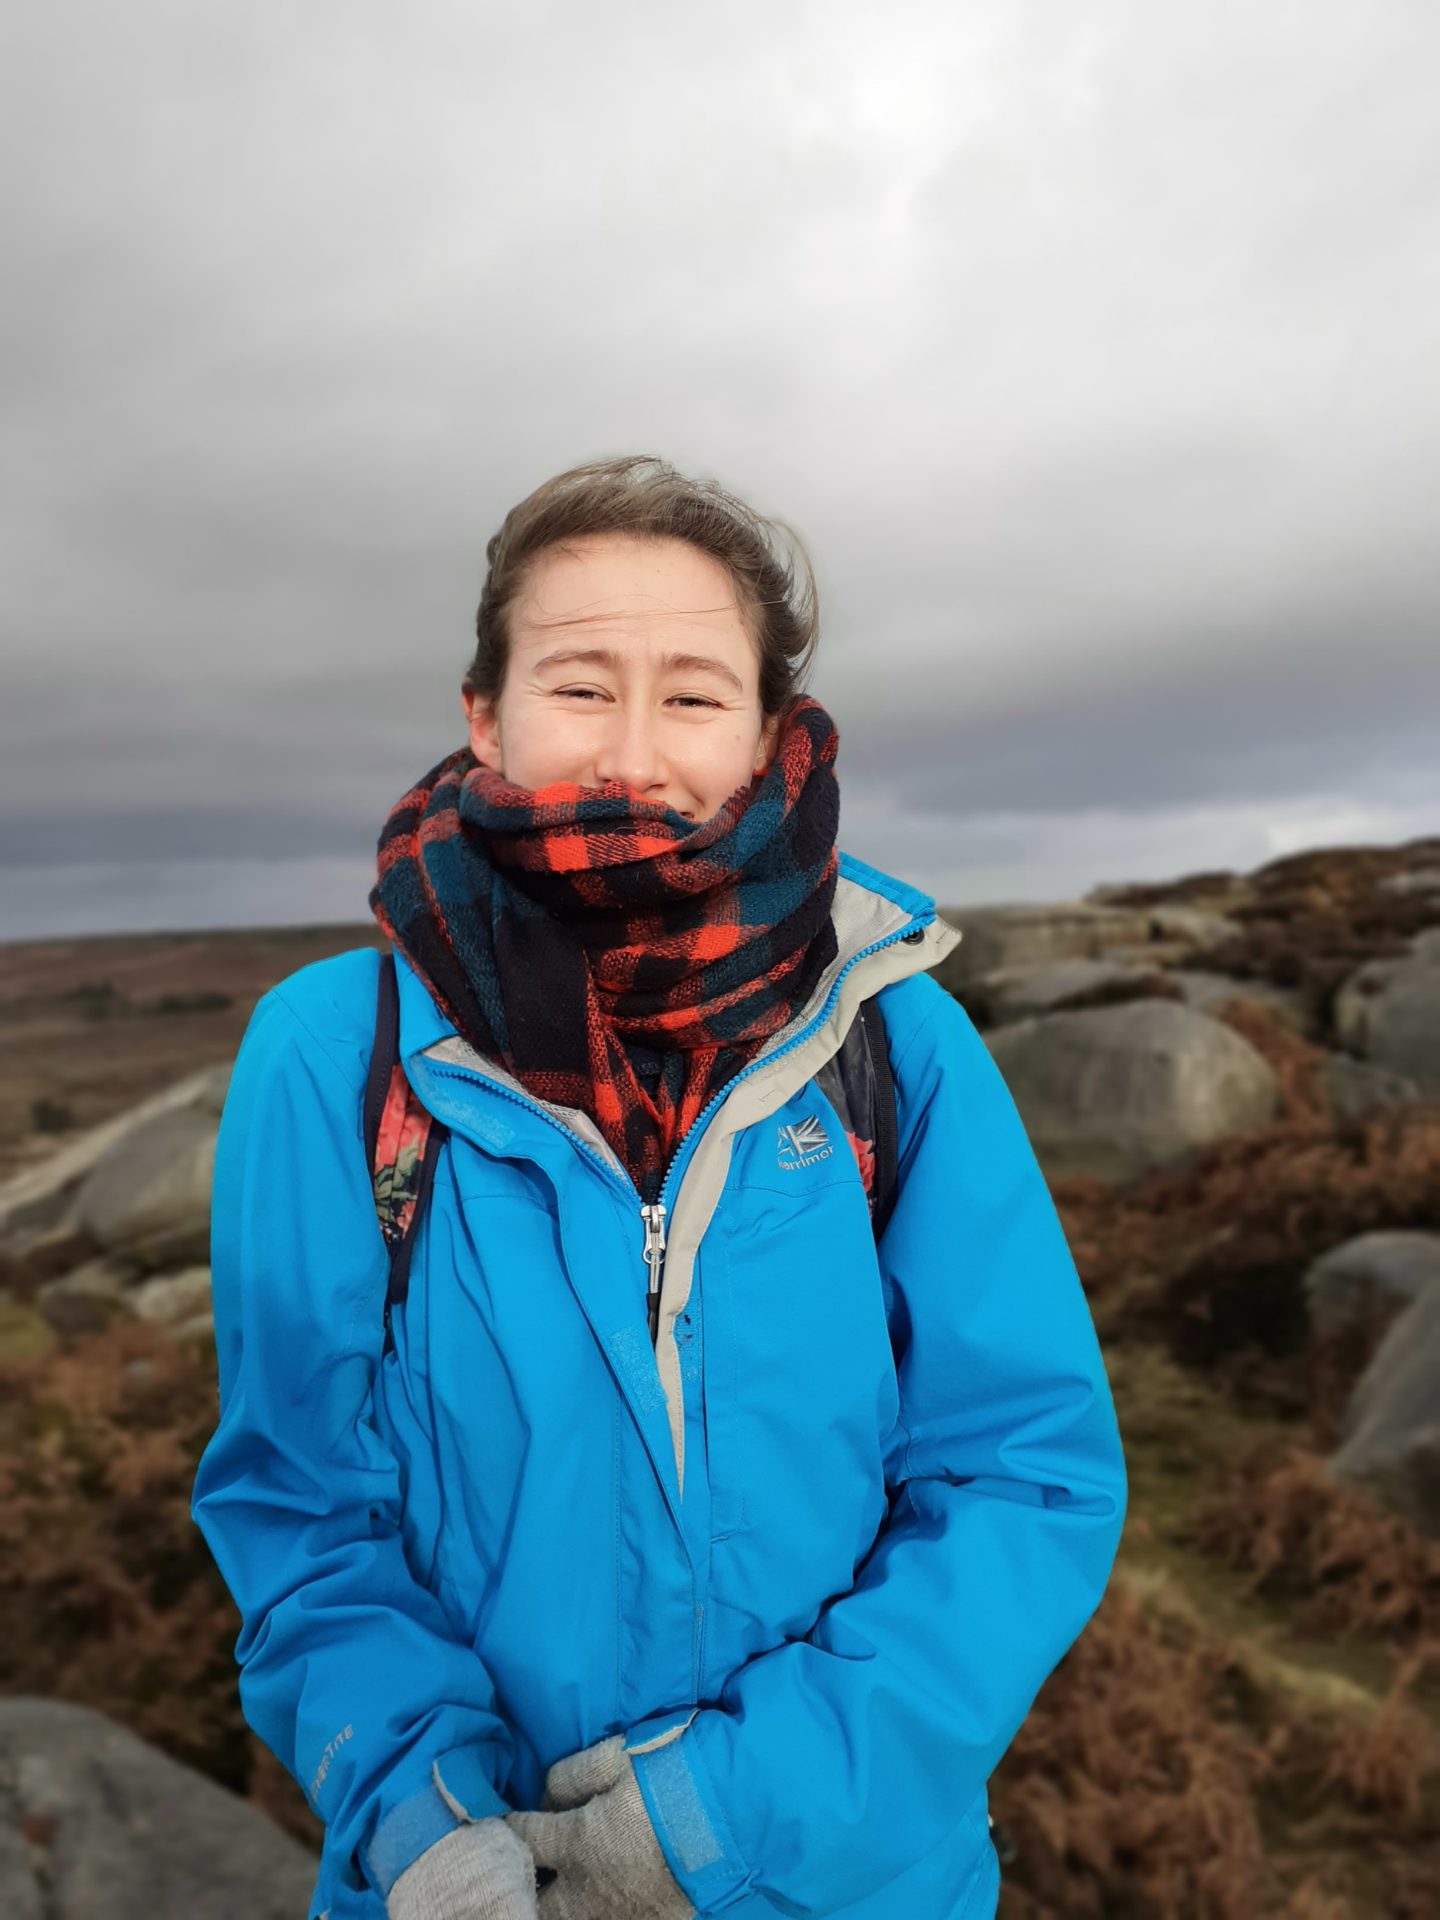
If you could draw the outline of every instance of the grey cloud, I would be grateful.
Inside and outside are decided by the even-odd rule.
[[[1129,0],[1084,9],[837,5],[783,19],[746,0],[714,31],[593,13],[398,12],[371,0],[330,12],[59,0],[8,25],[0,198],[12,292],[0,321],[5,691],[0,710],[0,866],[7,927],[41,928],[81,891],[94,911],[284,914],[361,888],[385,807],[459,739],[457,698],[488,537],[511,502],[556,468],[601,452],[652,448],[793,522],[816,554],[827,626],[817,687],[841,720],[848,829],[882,865],[988,891],[1160,856],[1150,823],[1168,819],[1202,865],[1266,854],[1266,820],[1374,822],[1432,806],[1440,588],[1428,502],[1440,491],[1433,72],[1440,20],[1418,9],[1209,7],[1202,24]]]
[[[1432,764],[1434,677],[1417,673],[1408,679],[1330,688],[1305,684],[1116,686],[1005,716],[967,713],[961,699],[953,712],[853,728],[841,757],[845,776],[886,792],[904,809],[954,818],[996,811],[1036,818],[1086,808],[1161,810],[1196,806],[1223,795],[1233,803],[1263,803],[1325,791],[1361,790],[1379,798],[1399,785],[1421,787],[1440,813],[1440,772]]]

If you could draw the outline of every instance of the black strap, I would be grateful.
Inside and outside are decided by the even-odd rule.
[[[898,1125],[895,1090],[884,1019],[874,998],[862,1003],[839,1048],[815,1073],[816,1084],[831,1102],[845,1131],[870,1144],[873,1162],[869,1180],[871,1223],[877,1241],[883,1232],[893,1207],[898,1174]]]
[[[398,1055],[398,992],[393,952],[387,951],[380,958],[374,1037],[364,1100],[363,1123],[367,1166],[373,1173],[380,1125],[391,1077]]]
[[[430,1131],[421,1165],[420,1180],[414,1208],[407,1229],[393,1251],[386,1309],[387,1328],[391,1306],[406,1301],[413,1245],[429,1199],[440,1149],[448,1131],[440,1122],[432,1120]]]
[[[373,1177],[381,1120],[399,1050],[399,1017],[398,988],[393,951],[382,954],[378,977],[375,1028],[364,1099],[363,1124],[367,1163]],[[420,1167],[420,1182],[407,1230],[391,1248],[384,1316],[385,1351],[392,1347],[391,1308],[406,1301],[414,1242],[431,1192],[439,1151],[448,1130],[433,1118]]]
[[[895,1203],[898,1172],[898,1123],[897,1100],[884,1020],[876,998],[863,1001],[859,1014],[868,1048],[874,1083],[875,1203],[872,1218],[877,1241],[885,1230]]]

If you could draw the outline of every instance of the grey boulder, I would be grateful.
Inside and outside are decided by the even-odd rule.
[[[1143,1000],[1112,1007],[1060,1013],[1007,1025],[984,1037],[1016,1104],[1046,1176],[1084,1173],[1122,1182],[1157,1166],[1177,1163],[1230,1135],[1268,1124],[1278,1112],[1279,1092],[1275,1076],[1264,1058],[1232,1029],[1187,1006],[1161,1000]]]
[[[1168,941],[1180,940],[1193,947],[1206,947],[1215,945],[1242,932],[1240,921],[1224,914],[1187,905],[1161,902],[1145,910],[1150,921],[1152,938]]]
[[[1099,958],[1110,946],[1149,939],[1149,922],[1145,912],[1104,907],[1083,902],[1001,904],[941,909],[941,917],[964,934],[961,942],[935,969],[937,978],[950,991],[979,976],[1000,970],[1046,965],[1059,960]]]
[[[208,1265],[195,1265],[178,1272],[147,1279],[130,1296],[130,1308],[137,1318],[177,1329],[200,1315],[209,1314],[211,1307],[211,1271]]]
[[[126,1305],[126,1291],[131,1276],[126,1268],[103,1258],[85,1263],[39,1288],[35,1301],[37,1309],[58,1333],[82,1333],[102,1330]]]
[[[1404,1076],[1339,1053],[1330,1053],[1319,1069],[1320,1090],[1331,1118],[1338,1121],[1354,1119],[1377,1108],[1408,1104],[1420,1098],[1420,1090],[1414,1081]]]
[[[1167,976],[1109,960],[1079,959],[1062,960],[1039,966],[1003,969],[978,977],[964,986],[964,1004],[973,1017],[982,1024],[997,1025],[1065,1009],[1073,1003],[1098,994],[1112,995],[1116,1001],[1167,994]]]
[[[155,1269],[208,1259],[210,1199],[218,1120],[203,1107],[187,1106],[162,1113],[129,1130],[97,1163],[82,1183],[75,1204],[75,1223],[90,1240],[113,1256],[131,1259],[143,1267]]]
[[[1407,957],[1368,961],[1347,978],[1335,995],[1334,1020],[1339,1043],[1349,1052],[1377,1066],[1413,1080],[1425,1097],[1440,1095],[1440,941],[1427,934],[1415,940]]]
[[[1379,888],[1385,892],[1402,895],[1440,893],[1440,868],[1431,867],[1399,872],[1382,878],[1378,883]]]
[[[1202,969],[1175,968],[1170,975],[1187,1003],[1207,1013],[1234,999],[1252,1000],[1272,1010],[1287,1026],[1302,1034],[1308,1030],[1308,1015],[1303,994],[1294,989],[1280,986],[1262,979],[1242,978]]]
[[[1373,1323],[1408,1305],[1426,1289],[1440,1285],[1440,1234],[1408,1230],[1376,1230],[1352,1238],[1330,1250],[1309,1266],[1303,1284],[1312,1331],[1322,1340],[1352,1327]]]
[[[0,1911],[10,1920],[275,1920],[305,1920],[316,1880],[317,1860],[254,1807],[90,1709],[37,1697],[0,1698]]]
[[[1428,1284],[1391,1323],[1354,1391],[1342,1430],[1342,1445],[1329,1461],[1337,1477],[1361,1485],[1426,1535],[1440,1538],[1440,1287]]]
[[[217,1128],[232,1070],[229,1062],[200,1070],[164,1088],[141,1103],[87,1131],[38,1164],[0,1186],[0,1248],[22,1248],[38,1234],[60,1232],[73,1220],[75,1197],[87,1179],[112,1152],[122,1149],[126,1139],[163,1115],[186,1108],[211,1117]]]

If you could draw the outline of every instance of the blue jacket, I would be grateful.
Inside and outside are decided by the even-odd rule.
[[[918,891],[844,856],[834,912],[840,951],[814,998],[705,1112],[677,1151],[662,1193],[669,1219],[658,1340],[649,1341],[640,1195],[585,1115],[542,1105],[461,1039],[400,955],[401,1057],[421,1101],[449,1127],[392,1346],[381,1341],[387,1263],[363,1154],[361,1114],[379,957],[367,947],[303,968],[260,999],[239,1052],[219,1133],[211,1219],[220,1416],[195,1480],[193,1511],[243,1617],[236,1653],[246,1719],[298,1780],[327,1828],[311,1916],[383,1920],[386,1892],[408,1863],[463,1820],[539,1805],[551,1762],[622,1731],[670,1869],[702,1915],[844,1915],[846,1920],[989,1920],[998,1894],[985,1784],[1046,1678],[1099,1604],[1119,1541],[1127,1494],[1122,1449],[1095,1329],[1054,1207],[1008,1090],[969,1018],[927,972],[959,939]],[[897,1087],[900,1185],[878,1258],[856,1160],[813,1076],[878,989]]]

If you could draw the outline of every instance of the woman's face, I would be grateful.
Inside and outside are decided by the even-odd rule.
[[[592,534],[539,554],[510,616],[511,650],[502,689],[494,702],[462,691],[471,748],[478,760],[526,789],[567,781],[590,787],[618,779],[644,799],[669,806],[696,822],[706,819],[768,763],[779,724],[761,712],[758,653],[740,617],[730,576],[722,563],[683,540]]]

